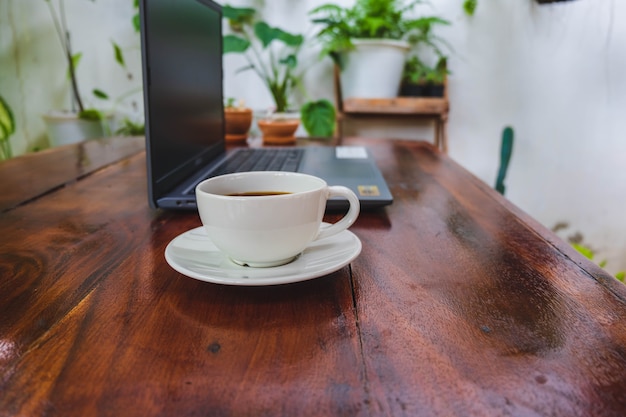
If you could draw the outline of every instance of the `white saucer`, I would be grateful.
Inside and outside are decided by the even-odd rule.
[[[360,254],[362,246],[358,237],[351,232],[346,230],[334,236],[314,242],[303,251],[301,255],[289,264],[266,268],[254,268],[237,265],[215,247],[208,237],[203,227],[198,227],[182,234],[173,239],[165,249],[165,259],[173,269],[189,277],[208,282],[231,285],[252,286],[274,285],[297,282],[311,279],[326,275],[338,270],[348,264]]]

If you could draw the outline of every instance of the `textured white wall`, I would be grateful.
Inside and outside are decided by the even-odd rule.
[[[626,146],[626,3],[615,0],[582,0],[539,6],[532,0],[481,0],[475,16],[470,18],[463,14],[460,0],[440,0],[424,7],[424,13],[438,14],[452,21],[452,25],[438,31],[454,48],[449,61],[451,111],[449,123],[450,156],[492,186],[498,165],[501,130],[507,125],[515,127],[516,141],[508,178],[506,197],[549,228],[562,221],[571,224],[561,236],[581,232],[585,242],[598,251],[597,260],[606,259],[608,272],[626,269],[626,171],[624,167]],[[44,0],[0,0],[0,92],[15,108],[19,131],[12,140],[16,154],[46,144],[40,113],[69,102],[65,70]],[[80,69],[81,82],[86,94],[95,86],[116,96],[137,86],[140,70],[137,38],[129,22],[132,12],[132,0],[66,0],[76,48],[85,54]],[[266,21],[294,32],[311,33],[306,12],[325,1],[319,0],[231,0],[236,5],[264,5]],[[225,94],[245,99],[255,109],[270,107],[271,99],[251,72],[234,75],[234,70],[244,65],[240,57],[228,55],[225,59]],[[379,121],[349,125],[349,132],[369,136],[399,137],[432,140],[432,129],[427,125],[396,124]],[[311,48],[306,59],[305,83],[311,98],[333,98],[330,62],[316,60],[317,49]],[[129,81],[113,60],[110,45],[111,38],[123,46],[135,80]],[[347,5],[353,1],[342,0],[335,3]]]
[[[14,110],[18,130],[12,139],[14,153],[19,154],[48,146],[42,114],[51,110],[69,109],[71,105],[69,83],[61,45],[54,30],[48,7],[44,0],[0,0],[0,92]],[[65,0],[66,14],[74,53],[82,52],[83,56],[77,68],[80,89],[87,106],[95,106],[102,110],[116,109],[136,119],[142,113],[140,41],[132,26],[133,0]],[[122,47],[133,79],[128,79],[127,72],[115,63],[112,40]],[[106,92],[113,99],[105,102],[94,98],[91,92],[96,87]],[[115,100],[132,91],[139,91],[135,95],[120,103]],[[141,107],[133,109],[133,102]],[[58,0],[51,0],[55,5]]]

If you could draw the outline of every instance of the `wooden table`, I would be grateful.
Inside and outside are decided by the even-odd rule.
[[[394,193],[395,203],[383,210],[363,213],[351,230],[363,241],[363,252],[350,266],[318,279],[273,287],[233,287],[200,282],[175,272],[164,260],[164,248],[175,236],[200,225],[197,214],[153,211],[147,205],[144,155],[140,137],[59,148],[0,164],[0,278],[0,416],[620,416],[626,415],[626,287],[572,250],[569,246],[429,144],[419,142],[347,139],[347,143],[369,145]]]

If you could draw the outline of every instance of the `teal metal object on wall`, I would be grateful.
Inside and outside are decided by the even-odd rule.
[[[504,181],[506,176],[512,153],[513,148],[514,136],[514,132],[512,127],[508,126],[503,130],[501,144],[500,161],[500,165],[496,181],[495,188],[498,192],[504,195],[506,186],[505,188]]]

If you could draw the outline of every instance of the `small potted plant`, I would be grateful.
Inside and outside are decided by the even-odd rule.
[[[429,68],[426,73],[425,79],[427,87],[427,96],[436,97],[443,97],[445,92],[445,80],[449,72],[447,69],[447,60],[445,57],[441,57],[436,64],[434,68]]]
[[[234,98],[228,98],[226,101],[224,110],[225,124],[225,140],[231,143],[246,142],[253,118],[253,114],[252,109],[246,107],[244,101],[240,100],[236,105]]]
[[[406,62],[404,66],[399,96],[415,97],[424,96],[427,94],[426,75],[429,69],[419,58],[418,56],[411,56]]]
[[[435,66],[431,68],[425,64],[416,56],[411,56],[407,61],[404,68],[403,76],[400,91],[400,96],[417,97],[444,97],[445,80],[448,73],[447,66],[447,58],[441,57]]]
[[[295,133],[301,121],[309,136],[326,137],[332,136],[335,126],[335,109],[331,102],[324,99],[305,103],[296,117],[290,114],[290,101],[294,89],[300,85],[300,76],[298,72],[298,54],[304,43],[304,37],[299,34],[293,34],[271,26],[265,22],[257,19],[256,9],[250,8],[239,8],[226,5],[222,8],[224,17],[228,22],[232,33],[224,36],[223,53],[242,53],[249,65],[240,70],[252,70],[257,74],[272,96],[275,106],[274,111],[257,122],[265,143],[276,144],[284,144],[295,143]]]
[[[52,0],[44,0],[48,6],[55,30],[61,44],[63,56],[67,66],[71,89],[72,105],[71,110],[61,110],[51,111],[43,115],[48,128],[48,132],[52,146],[76,142],[87,139],[102,137],[108,132],[108,117],[96,109],[87,107],[80,91],[77,76],[77,66],[83,54],[73,52],[70,40],[70,33],[66,23],[65,8],[62,0],[58,0],[56,8]],[[103,99],[109,98],[102,90],[94,89],[93,93],[95,97]]]
[[[322,56],[330,55],[341,70],[340,78],[343,98],[357,97],[362,98],[391,98],[397,96],[406,57],[411,47],[431,39],[431,29],[433,25],[450,24],[445,20],[435,16],[414,18],[407,16],[421,0],[357,0],[353,7],[343,7],[333,4],[325,4],[314,9],[309,13],[314,23],[322,26],[316,37],[322,44]]]

